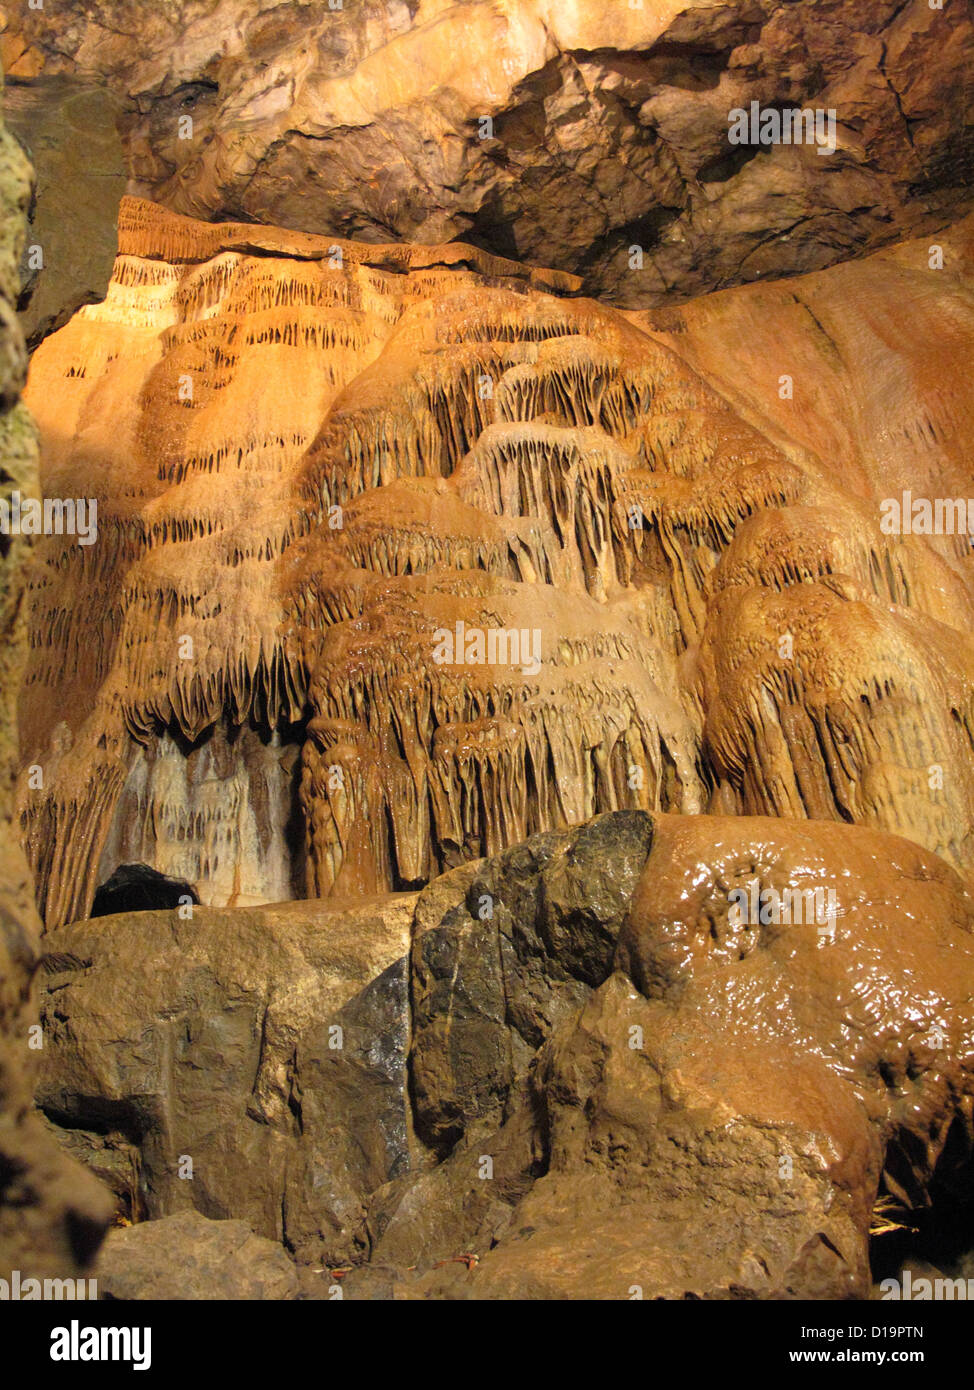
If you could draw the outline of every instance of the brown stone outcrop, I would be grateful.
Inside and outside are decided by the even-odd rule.
[[[114,1186],[120,1213],[149,1222],[134,1270],[152,1279],[153,1226],[191,1209],[283,1243],[301,1267],[305,1296],[324,1296],[338,1277],[346,1297],[710,1298],[867,1297],[869,1289],[868,1239],[877,1199],[916,1219],[937,1203],[942,1221],[961,1198],[973,1140],[974,904],[957,872],[917,845],[879,832],[824,822],[617,812],[451,871],[422,892],[363,904],[294,903],[283,907],[136,913],[58,929],[46,937],[48,1050],[38,1099],[77,1153]],[[734,914],[735,890],[757,895],[761,913]]]
[[[97,504],[97,534],[45,536],[31,579],[33,645],[22,703],[23,768],[42,767],[43,787],[20,781],[27,842],[49,926],[86,915],[96,887],[120,864],[142,862],[191,884],[213,906],[417,887],[451,866],[615,809],[808,816],[876,826],[908,837],[969,870],[974,792],[970,562],[966,535],[890,534],[883,504],[911,479],[918,497],[966,497],[972,409],[960,341],[972,330],[970,221],[943,235],[945,269],[932,269],[924,241],[773,290],[743,288],[649,321],[573,297],[574,282],[463,248],[368,247],[267,228],[192,222],[140,201],[122,205],[119,258],[106,304],[87,307],[36,352],[28,395],[42,431],[45,493]],[[931,361],[914,346],[907,324],[954,324]],[[776,334],[776,360],[756,356]]]
[[[526,262],[584,274],[587,292],[629,307],[678,302],[734,283],[816,270],[941,224],[969,208],[974,132],[974,29],[967,0],[790,0],[641,0],[626,4],[464,3],[309,0],[104,0],[79,8],[32,10],[21,0],[6,6],[0,54],[14,80],[41,87],[59,78],[109,90],[127,103],[125,134],[130,191],[197,218],[246,220],[377,243],[468,241]],[[835,153],[822,155],[818,144],[732,145],[729,115],[754,103],[762,109],[835,112]]]

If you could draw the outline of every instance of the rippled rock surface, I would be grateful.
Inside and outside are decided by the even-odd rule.
[[[972,740],[971,552],[966,535],[889,534],[883,518],[890,496],[965,497],[973,410],[962,344],[973,334],[971,221],[943,236],[945,267],[933,270],[923,241],[776,288],[743,288],[658,317],[626,315],[574,295],[577,281],[499,260],[470,247],[372,247],[239,224],[212,226],[130,199],[122,205],[119,255],[106,303],[85,308],[35,353],[27,398],[42,431],[45,492],[86,501],[88,532],[43,537],[30,580],[32,646],[22,702],[22,814],[48,926],[86,916],[96,887],[120,864],[139,862],[193,885],[212,906],[416,888],[452,866],[619,808],[839,819],[904,834],[965,870],[971,866]]]

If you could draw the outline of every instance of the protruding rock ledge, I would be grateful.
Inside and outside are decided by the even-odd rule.
[[[45,1068],[38,1099],[71,1147],[114,1184],[120,1210],[131,1220],[168,1218],[190,1205],[283,1244],[302,1267],[337,1271],[348,1297],[591,1297],[808,1298],[867,1297],[871,1214],[878,1195],[905,1213],[935,1206],[948,1222],[956,1184],[970,1179],[974,1085],[974,901],[953,869],[906,840],[848,826],[766,819],[663,816],[621,811],[451,871],[420,893],[362,904],[295,903],[273,908],[135,914],[62,928],[48,935]],[[762,905],[758,916],[733,915],[738,890]]]

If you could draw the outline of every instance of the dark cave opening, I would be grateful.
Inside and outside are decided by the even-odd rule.
[[[925,1277],[974,1278],[974,1162],[969,1131],[959,1116],[954,1118],[924,1197],[916,1176],[918,1139],[909,1133],[895,1137],[887,1151],[886,1164],[876,1201],[870,1243],[870,1267],[875,1284],[890,1278],[901,1280],[906,1269]]]
[[[168,876],[143,863],[120,865],[96,891],[90,915],[94,918],[125,912],[175,908],[185,904],[188,898],[191,903],[199,904],[199,897],[195,889],[188,883]]]

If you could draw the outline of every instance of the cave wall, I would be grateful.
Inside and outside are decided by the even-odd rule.
[[[100,859],[96,879],[103,884],[121,865],[145,863],[177,880],[198,885],[204,903],[237,906],[305,897],[304,840],[298,795],[300,746],[276,730],[263,736],[249,725],[229,727],[223,721],[189,747],[176,730],[137,746]]]
[[[25,565],[30,542],[26,537],[0,535],[0,1277],[8,1281],[15,1268],[26,1278],[84,1278],[110,1218],[111,1205],[99,1184],[65,1156],[33,1111],[33,1089],[46,1038],[39,1024],[34,980],[39,959],[41,926],[34,903],[33,882],[21,845],[14,791],[19,758],[15,709],[28,649]],[[6,499],[16,490],[37,490],[38,451],[35,427],[19,399],[28,368],[23,336],[14,311],[19,285],[19,266],[32,183],[31,169],[17,142],[0,123],[0,489]]]
[[[211,904],[281,896],[284,877],[310,896],[416,887],[460,862],[617,808],[834,818],[903,833],[966,870],[972,861],[971,576],[967,538],[886,534],[882,502],[907,479],[934,497],[971,492],[964,442],[973,424],[962,344],[971,328],[971,222],[943,231],[950,270],[931,269],[925,240],[770,291],[742,287],[662,317],[627,315],[578,296],[578,280],[501,261],[471,247],[371,247],[243,224],[202,224],[133,198],[121,206],[119,255],[106,303],[87,307],[35,353],[28,394],[43,436],[45,493],[97,501],[97,537],[45,536],[30,578],[34,641],[23,693],[21,805],[47,923],[84,916],[102,866],[129,852],[194,881]],[[205,798],[206,771],[162,775],[180,761],[158,754],[245,725],[231,775],[246,780],[245,738],[300,745],[294,800],[265,819],[264,848],[236,794]],[[174,860],[171,845],[187,836],[220,845],[219,867]],[[913,346],[907,323],[949,324],[931,361]],[[806,322],[854,298],[859,305],[832,339]],[[505,645],[478,653],[468,632],[505,632]],[[151,794],[140,759],[158,766]]]
[[[343,11],[319,0],[99,0],[55,12],[10,5],[0,15],[0,55],[17,85],[17,127],[46,161],[36,203],[18,147],[0,143],[0,458],[5,489],[84,509],[91,532],[0,540],[0,1273],[84,1274],[111,1217],[135,1226],[108,1238],[104,1287],[135,1291],[234,1288],[226,1251],[241,1235],[287,1296],[320,1297],[325,1273],[355,1297],[662,1297],[868,1297],[870,1234],[951,1216],[969,1198],[972,1148],[974,680],[971,537],[884,529],[890,498],[968,498],[972,485],[974,26],[961,0],[677,0],[604,7],[363,0]],[[836,107],[838,147],[728,148],[727,110],[752,102]],[[167,875],[171,909],[86,918],[98,884],[138,860]],[[829,922],[732,918],[731,886],[835,895]],[[49,259],[35,283],[17,277],[26,211]],[[23,408],[24,343],[11,311],[17,296],[35,353]]]
[[[43,86],[60,78],[104,89],[126,103],[125,149],[130,191],[197,218],[257,222],[378,243],[467,241],[528,263],[580,273],[592,295],[629,307],[679,302],[721,287],[822,268],[936,226],[970,208],[974,148],[974,26],[967,0],[816,0],[642,0],[612,5],[521,0],[514,4],[308,0],[98,0],[66,16],[10,4],[0,30],[0,56],[14,80]],[[836,112],[836,150],[824,158],[814,146],[729,147],[728,111],[764,106],[819,108]],[[644,252],[640,275],[629,273],[632,246]]]

